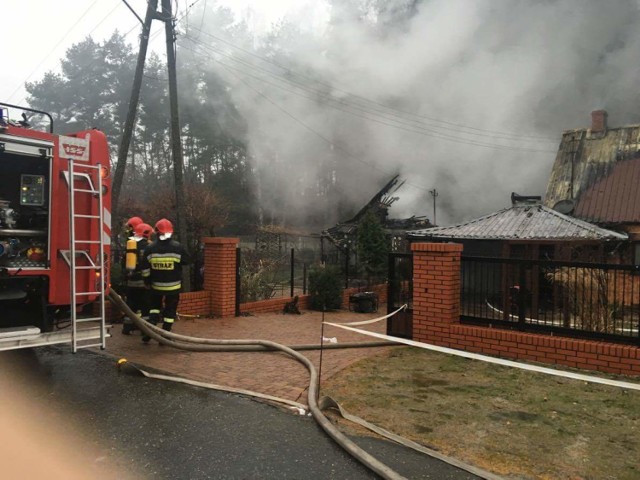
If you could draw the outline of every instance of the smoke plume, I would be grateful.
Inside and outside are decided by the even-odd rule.
[[[440,226],[486,214],[508,205],[510,192],[543,195],[563,130],[588,127],[592,109],[607,109],[612,127],[640,122],[639,89],[640,16],[637,0],[560,0],[423,0],[375,0],[368,2],[335,1],[319,6],[317,1],[300,5],[267,35],[240,49],[209,37],[207,41],[219,50],[210,66],[230,83],[232,96],[249,124],[249,146],[259,177],[259,195],[265,210],[287,209],[287,221],[294,223],[319,215],[327,227],[349,206],[356,210],[397,172],[406,181],[391,212],[396,217],[433,214],[431,188],[439,191],[437,221]],[[335,172],[339,179],[332,184],[327,172]],[[205,20],[201,31],[213,31]],[[268,51],[280,54],[266,59]]]

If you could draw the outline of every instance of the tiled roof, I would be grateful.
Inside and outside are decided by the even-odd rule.
[[[581,194],[576,204],[574,215],[587,221],[599,223],[640,223],[640,157],[618,161],[609,174],[597,182]]]
[[[458,225],[420,230],[408,232],[409,238],[414,239],[430,238],[437,239],[531,240],[583,241],[588,240],[626,240],[627,236],[562,214],[542,205],[532,205],[528,204],[514,206]]]

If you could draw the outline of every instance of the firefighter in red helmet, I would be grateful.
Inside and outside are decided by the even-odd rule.
[[[149,321],[154,324],[159,323],[161,316],[163,320],[162,328],[167,331],[171,330],[176,317],[179,300],[179,295],[182,285],[182,266],[190,264],[190,260],[185,248],[172,238],[174,231],[172,223],[168,220],[163,218],[155,224],[156,241],[145,248],[143,255],[143,265],[142,274],[146,285],[151,289],[151,300],[149,314]],[[150,339],[148,336],[143,336],[143,342],[148,343]]]
[[[139,223],[135,226],[133,236],[129,238],[137,243],[135,251],[136,258],[135,269],[127,271],[126,282],[127,293],[126,295],[128,307],[139,316],[147,317],[149,314],[149,293],[146,288],[142,274],[143,252],[150,242],[151,236],[153,232],[153,227],[145,223]],[[126,335],[137,329],[129,318],[125,317],[123,325],[122,333]]]
[[[143,222],[142,218],[135,216],[128,219],[125,224],[125,233],[127,238],[132,236],[134,235],[136,226],[145,222]]]
[[[122,287],[125,298],[128,302],[128,293],[128,274],[126,266],[127,246],[127,241],[134,236],[135,227],[143,222],[142,218],[138,216],[132,216],[122,223],[121,230],[118,234],[116,242],[117,246],[117,249],[115,253],[115,258],[119,258],[121,277],[118,287]],[[126,329],[123,324],[123,333],[127,334],[129,331],[128,326]],[[125,316],[123,323],[131,322],[132,321]]]

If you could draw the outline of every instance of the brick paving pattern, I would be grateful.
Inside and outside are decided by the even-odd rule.
[[[152,340],[147,346],[141,342],[140,331],[127,336],[121,334],[121,325],[113,325],[112,336],[107,342],[107,352],[118,357],[123,357],[139,366],[161,370],[168,374],[219,385],[250,390],[306,404],[306,392],[309,380],[308,372],[302,364],[283,353],[269,352],[205,352],[188,352],[165,346],[161,347]],[[173,332],[181,334],[205,338],[226,339],[256,339],[269,340],[286,345],[319,344],[321,339],[322,312],[303,311],[302,315],[286,315],[275,313],[242,317],[204,318],[183,318],[176,322]],[[324,350],[322,356],[322,382],[358,360],[384,352],[393,347],[372,347]],[[324,338],[336,337],[338,343],[371,342],[377,339],[325,324]],[[379,316],[384,313],[363,314],[345,311],[325,312],[325,321],[340,323],[365,320]],[[358,328],[385,334],[386,320]],[[301,351],[319,369],[320,350]]]

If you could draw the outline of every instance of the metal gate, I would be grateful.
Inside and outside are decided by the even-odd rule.
[[[387,334],[401,338],[412,339],[413,293],[413,255],[410,253],[389,253],[389,273],[387,307],[387,313],[391,313],[405,304],[408,306],[406,310],[399,312],[395,315],[387,320]]]

